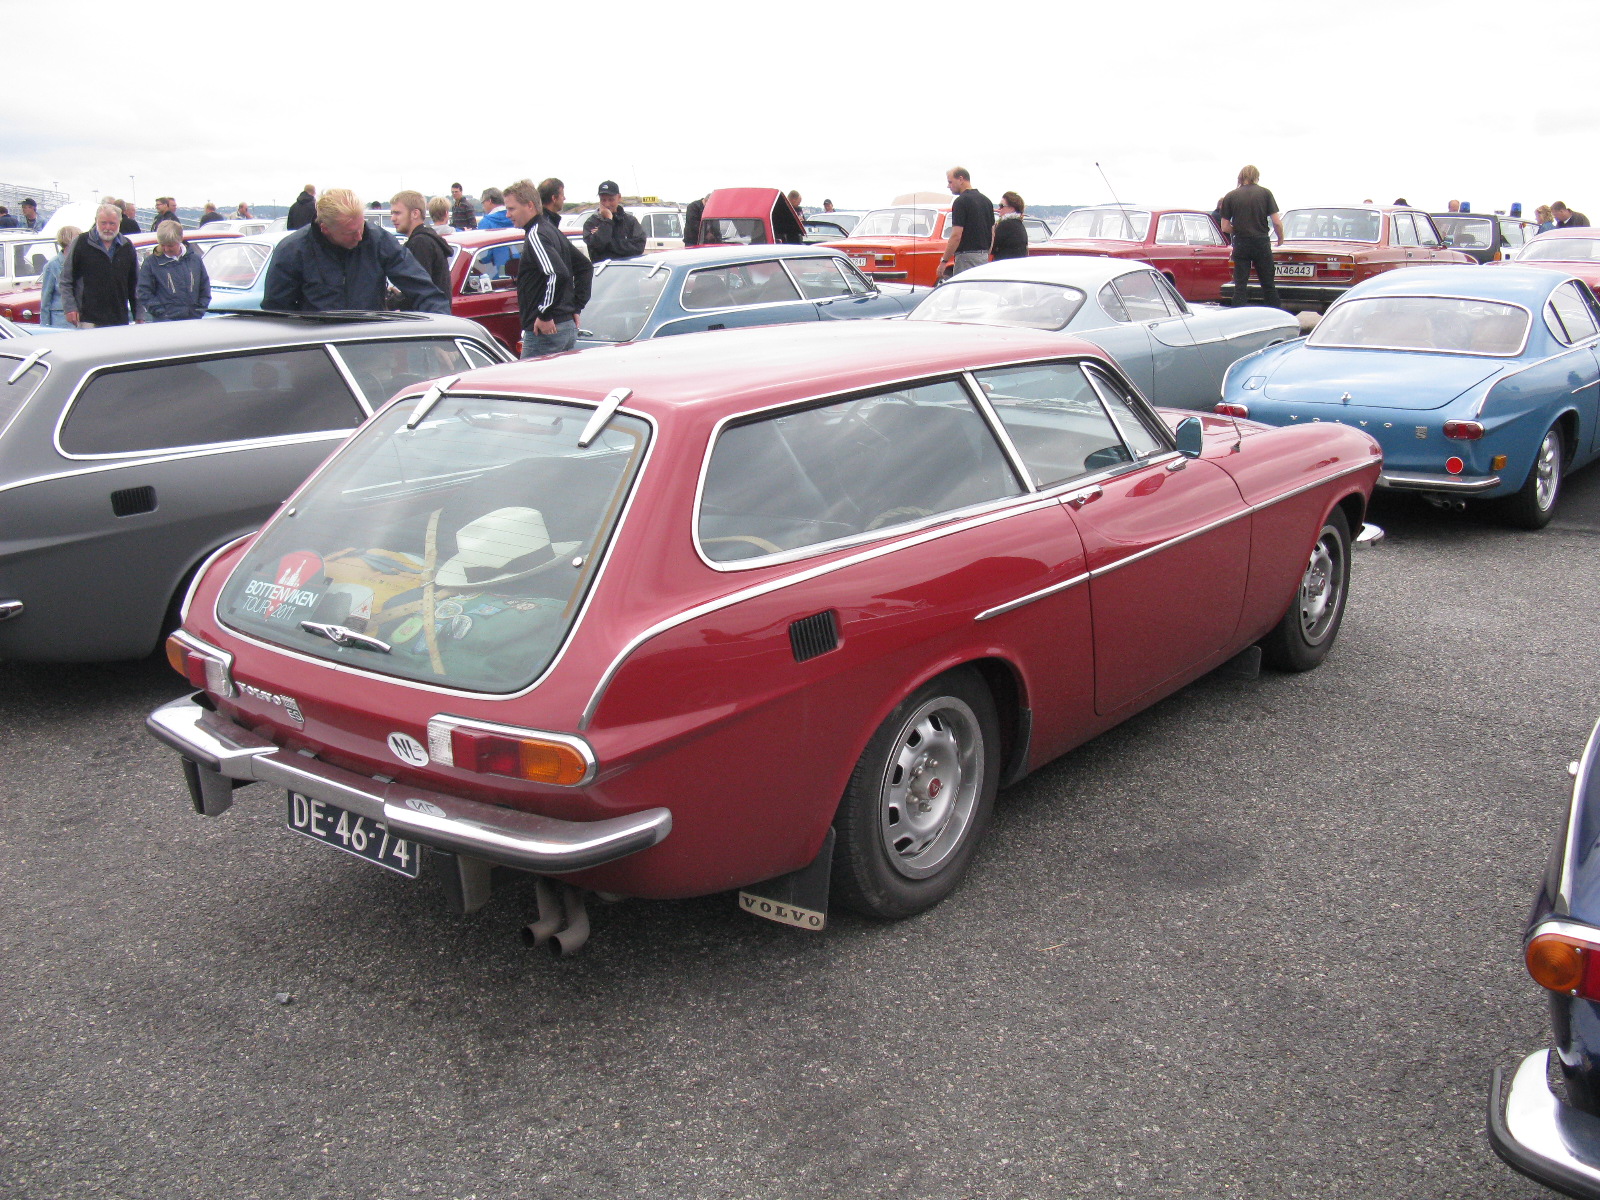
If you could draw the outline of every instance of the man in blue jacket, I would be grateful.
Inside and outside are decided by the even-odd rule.
[[[367,223],[361,200],[349,189],[328,189],[316,201],[316,219],[278,242],[268,266],[262,308],[274,311],[384,311],[388,284],[401,291],[411,310],[448,315],[449,299],[390,232]]]

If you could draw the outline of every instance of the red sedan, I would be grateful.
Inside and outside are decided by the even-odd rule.
[[[457,248],[450,263],[451,313],[475,321],[486,329],[512,354],[520,353],[522,331],[516,286],[516,273],[524,230],[513,228],[463,231],[448,235],[446,240]]]
[[[879,918],[903,917],[935,905],[957,885],[977,849],[998,790],[1259,643],[1273,665],[1305,671],[1329,653],[1345,610],[1351,543],[1381,466],[1375,441],[1334,422],[1274,429],[1216,416],[1155,412],[1102,350],[1052,333],[899,321],[731,330],[474,371],[401,394],[325,463],[262,531],[227,548],[198,575],[168,652],[198,691],[151,714],[151,732],[181,753],[196,808],[221,814],[250,780],[276,786],[289,830],[405,876],[432,854],[459,907],[484,904],[497,863],[540,875],[541,916],[529,936],[571,949],[585,937],[584,895],[678,898],[737,890],[747,912],[821,929],[830,901]]]
[[[1131,259],[1149,263],[1163,273],[1183,298],[1191,302],[1212,302],[1222,299],[1224,286],[1232,279],[1231,249],[1209,212],[1181,209],[1142,209],[1131,206],[1105,205],[1078,209],[1068,214],[1048,239],[1030,246],[1029,255],[1069,254]]]

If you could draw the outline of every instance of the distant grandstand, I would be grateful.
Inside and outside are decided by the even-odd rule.
[[[25,198],[32,198],[38,203],[40,216],[47,219],[54,210],[62,205],[70,202],[71,198],[69,194],[38,187],[28,187],[0,183],[0,205],[7,206],[12,215],[20,217],[20,201]]]

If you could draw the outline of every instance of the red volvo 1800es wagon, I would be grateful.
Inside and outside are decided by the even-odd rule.
[[[863,322],[695,335],[470,372],[400,396],[327,461],[259,534],[229,547],[198,577],[170,655],[200,691],[151,715],[152,732],[183,754],[196,807],[220,813],[244,780],[283,788],[292,829],[407,875],[423,852],[439,854],[458,905],[482,904],[494,863],[561,880],[535,933],[582,940],[582,893],[670,899],[741,889],[745,908],[816,929],[831,899],[877,917],[904,917],[942,900],[965,872],[1000,787],[1135,713],[1259,641],[1279,667],[1314,667],[1334,642],[1347,593],[1350,543],[1381,465],[1375,441],[1341,424],[1275,429],[1209,415],[1157,414],[1097,348],[1047,333],[931,324]]]

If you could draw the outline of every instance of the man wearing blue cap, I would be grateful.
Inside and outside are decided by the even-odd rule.
[[[646,236],[638,220],[621,207],[619,186],[612,180],[601,182],[598,190],[599,208],[585,220],[582,233],[592,262],[597,263],[607,259],[624,259],[642,256],[646,245]]]

